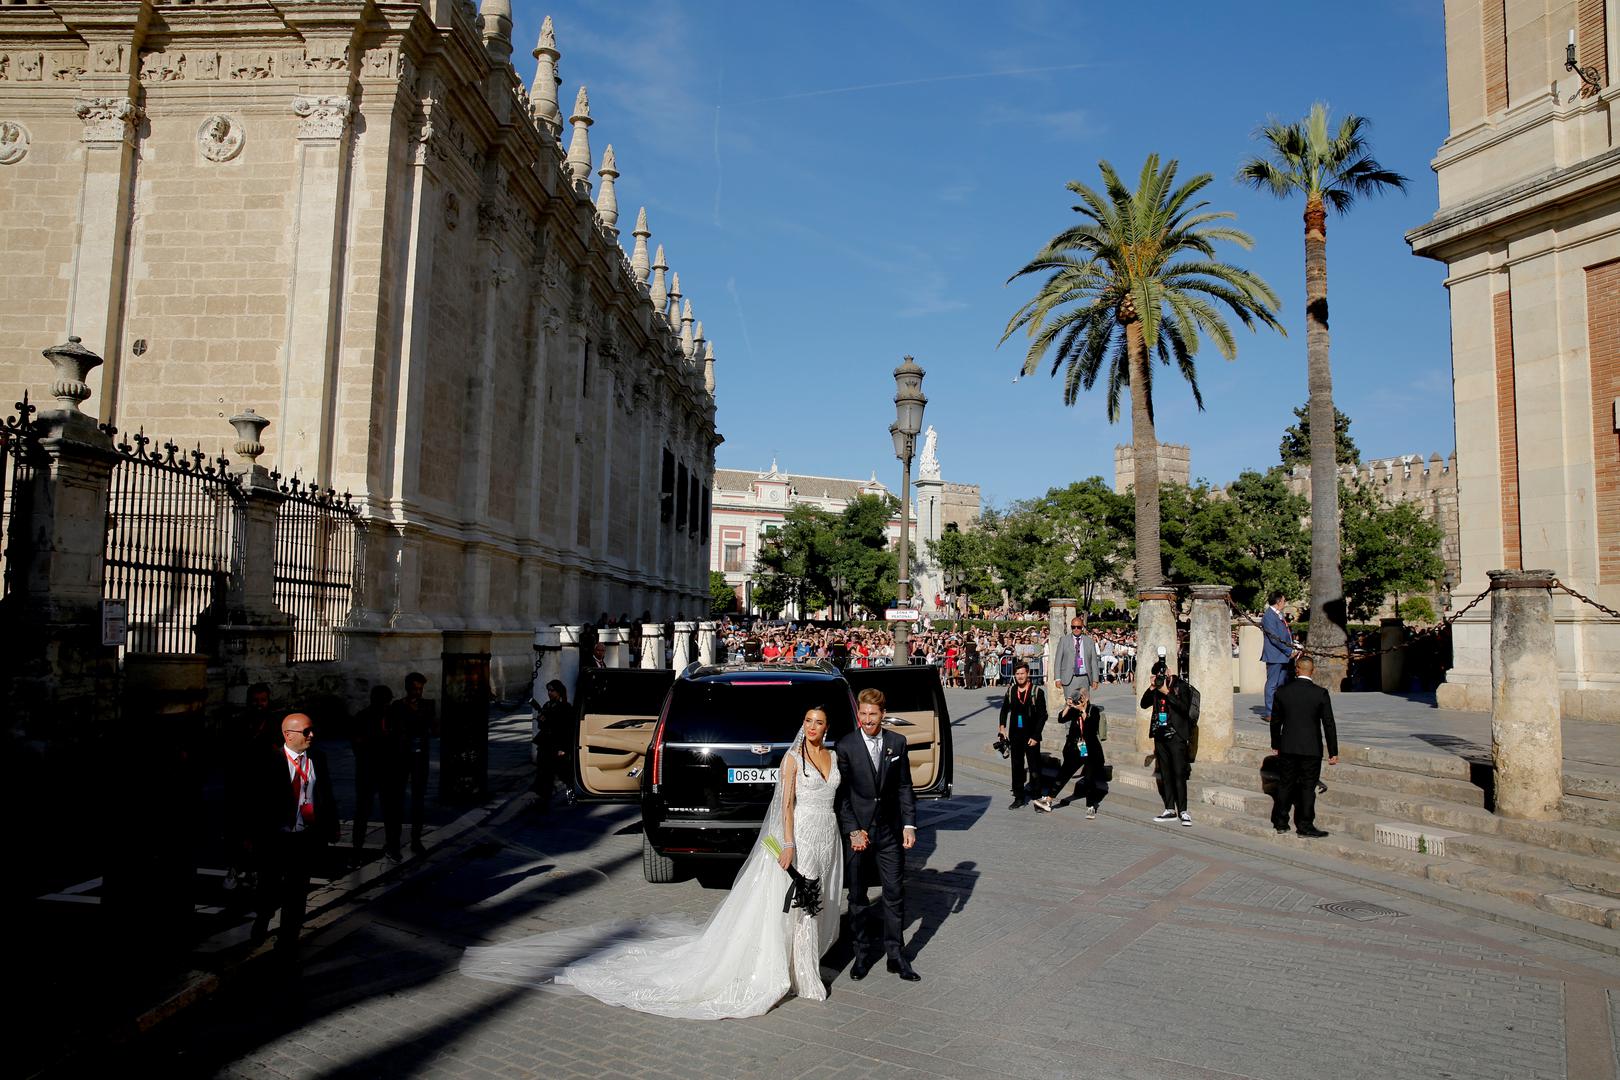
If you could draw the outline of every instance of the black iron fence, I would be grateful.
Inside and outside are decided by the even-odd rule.
[[[117,460],[111,476],[108,525],[103,576],[103,599],[127,604],[126,651],[138,653],[213,653],[213,629],[223,623],[231,573],[241,564],[243,494],[224,457],[211,459],[199,449],[186,452],[170,441],[152,452],[152,439],[142,432],[125,437],[114,446]]]
[[[13,575],[15,566],[13,524],[17,519],[18,501],[26,497],[26,487],[31,481],[34,457],[39,451],[32,432],[32,415],[37,409],[25,398],[15,405],[16,414],[0,421],[0,595],[8,595],[13,589]]]
[[[338,630],[348,619],[363,552],[358,513],[347,494],[304,485],[295,477],[280,486],[285,497],[278,510],[275,535],[274,593],[278,608],[293,618],[291,663],[341,660],[344,640]]]

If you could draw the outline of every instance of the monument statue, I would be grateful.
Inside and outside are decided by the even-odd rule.
[[[937,456],[937,432],[931,424],[926,430],[924,444],[919,465],[919,479],[937,480],[941,479],[940,465]]]

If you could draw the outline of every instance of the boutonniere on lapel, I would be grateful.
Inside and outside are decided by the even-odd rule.
[[[897,754],[892,751],[884,751],[884,760],[891,762],[897,759]]]

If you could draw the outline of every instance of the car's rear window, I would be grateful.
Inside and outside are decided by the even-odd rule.
[[[665,727],[666,743],[788,743],[795,737],[810,706],[825,708],[829,722],[828,740],[835,739],[854,729],[848,685],[836,679],[791,680],[782,679],[676,682]]]

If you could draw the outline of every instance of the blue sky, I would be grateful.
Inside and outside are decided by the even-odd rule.
[[[1008,319],[1033,290],[1033,282],[1004,283],[1043,243],[1074,220],[1067,180],[1096,184],[1099,158],[1133,177],[1150,151],[1181,161],[1182,174],[1213,173],[1206,197],[1256,238],[1253,251],[1227,250],[1224,256],[1261,274],[1279,294],[1288,337],[1239,331],[1239,356],[1229,364],[1210,345],[1199,354],[1205,412],[1167,370],[1154,383],[1160,440],[1190,443],[1194,475],[1219,483],[1276,462],[1279,437],[1305,395],[1301,205],[1242,189],[1231,179],[1266,117],[1299,118],[1314,99],[1370,118],[1376,156],[1411,179],[1408,193],[1372,199],[1328,223],[1335,393],[1365,457],[1453,450],[1448,311],[1441,264],[1413,257],[1401,236],[1437,206],[1430,161],[1447,130],[1441,5],[1420,0],[1371,0],[1329,17],[1319,4],[1270,2],[1114,4],[1070,2],[802,4],[515,0],[514,63],[526,83],[533,79],[532,49],[545,13],[556,20],[565,112],[582,81],[590,87],[593,155],[615,145],[623,242],[641,204],[716,348],[722,468],[764,468],[774,456],[786,472],[900,479],[887,430],[893,418],[891,371],[908,352],[926,369],[927,421],[937,427],[945,478],[980,484],[987,503],[1002,505],[1093,474],[1112,476],[1112,446],[1130,440],[1128,409],[1110,426],[1100,389],[1065,408],[1059,382],[1045,373],[1014,381],[1025,352],[1017,339],[996,347]]]

